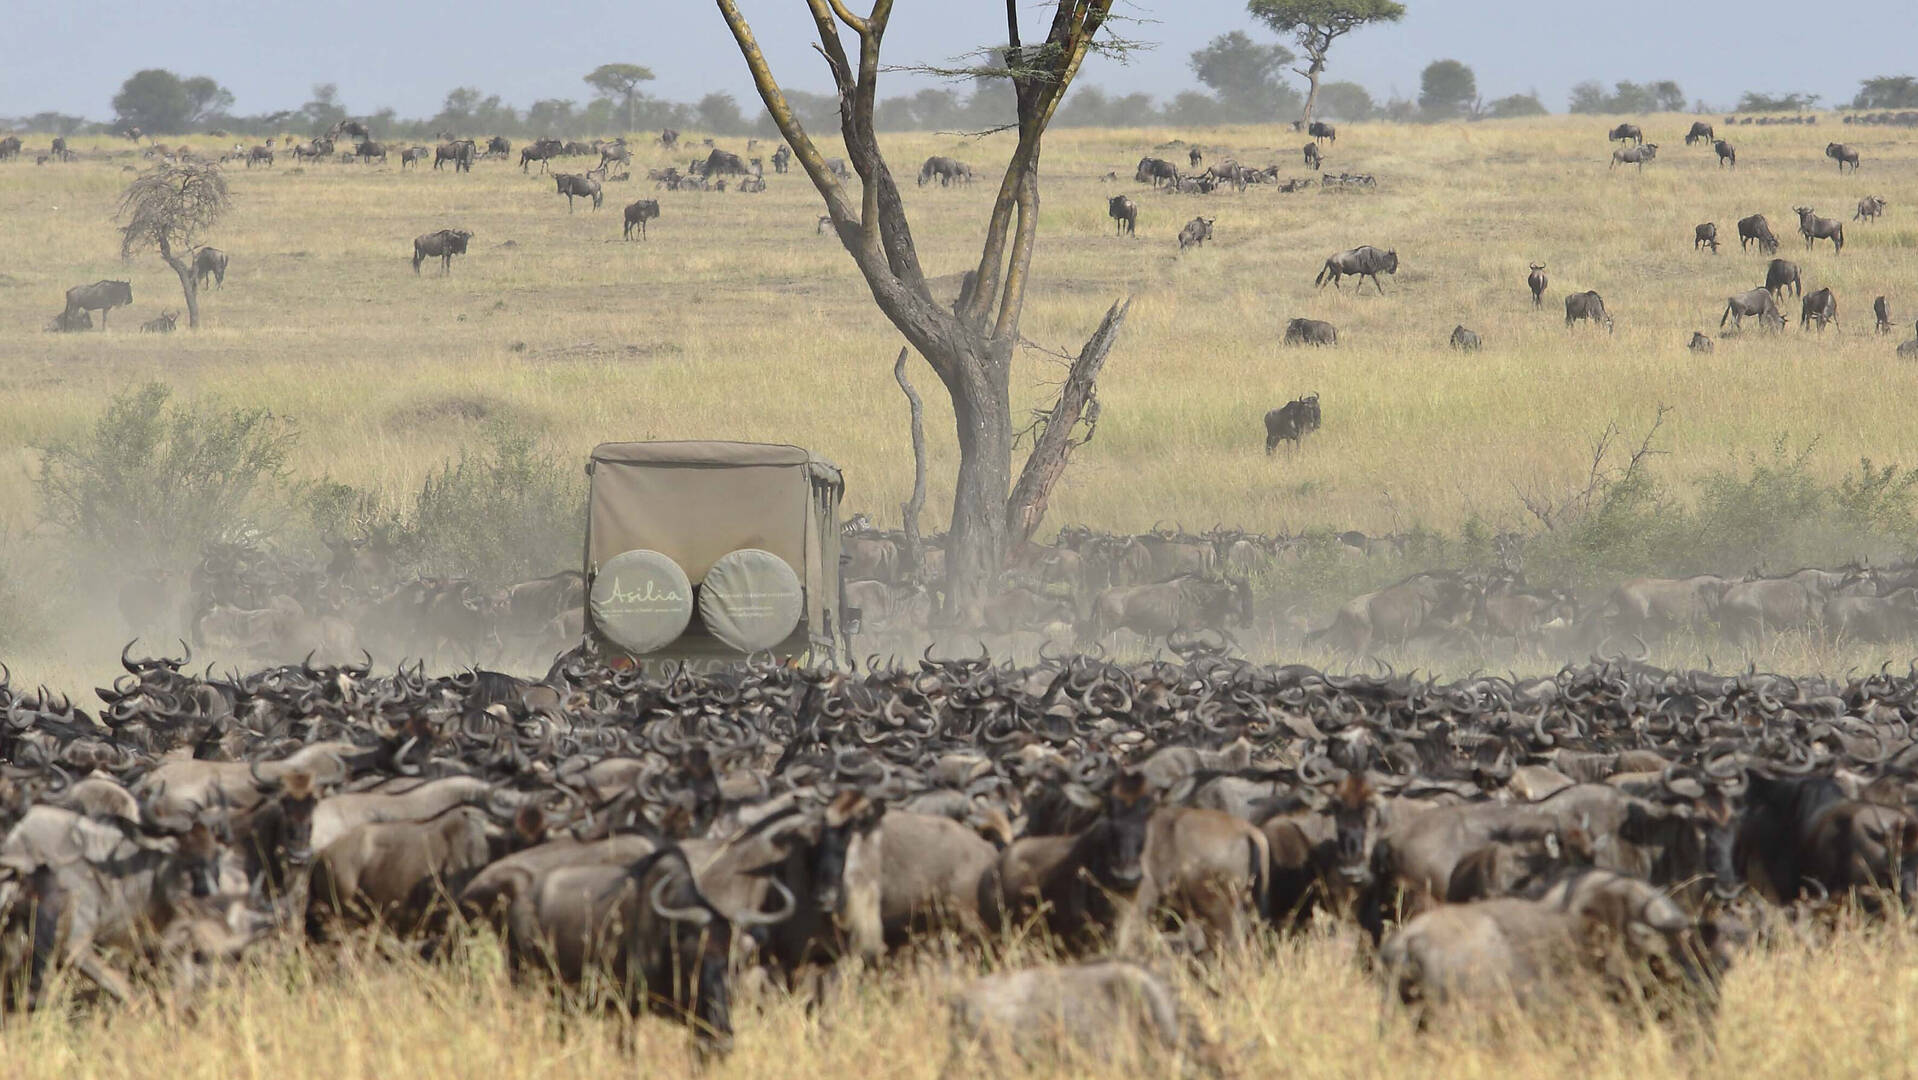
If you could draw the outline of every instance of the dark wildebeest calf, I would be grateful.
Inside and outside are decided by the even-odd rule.
[[[1756,242],[1763,254],[1777,254],[1778,242],[1763,214],[1755,214],[1738,220],[1738,228],[1742,250],[1747,250],[1750,243]]]
[[[1799,217],[1801,235],[1805,238],[1807,249],[1811,248],[1817,239],[1828,239],[1833,242],[1835,254],[1841,253],[1845,242],[1842,222],[1817,216],[1810,207],[1793,207]]]
[[[1846,164],[1850,164],[1855,172],[1858,167],[1860,158],[1857,150],[1841,143],[1828,143],[1825,153],[1828,158],[1834,159],[1837,163],[1839,171],[1842,173]]]
[[[1181,251],[1190,246],[1196,245],[1201,246],[1207,240],[1212,238],[1212,226],[1215,220],[1198,217],[1183,227],[1178,237],[1179,246]]]
[[[1784,320],[1776,305],[1771,292],[1762,287],[1729,298],[1724,313],[1721,317],[1721,328],[1730,320],[1736,328],[1742,326],[1742,318],[1749,316],[1758,316],[1761,325],[1777,329],[1783,329]]]
[[[1566,324],[1569,329],[1579,320],[1590,320],[1595,326],[1602,324],[1610,332],[1614,329],[1613,320],[1606,308],[1602,297],[1594,290],[1569,295],[1565,298]]]
[[[1890,318],[1887,298],[1881,295],[1876,298],[1873,305],[1876,318],[1876,332],[1885,333],[1892,331],[1892,324]]]
[[[1808,328],[1810,323],[1815,320],[1818,324],[1821,334],[1827,323],[1836,324],[1838,316],[1835,296],[1829,287],[1825,287],[1803,297],[1801,308],[1801,330]]]
[[[1382,273],[1395,275],[1398,268],[1398,258],[1395,250],[1383,251],[1371,245],[1362,246],[1336,253],[1328,258],[1315,280],[1315,285],[1321,287],[1329,281],[1340,289],[1342,276],[1353,275],[1362,278],[1370,277],[1381,295],[1383,291],[1378,275]]]
[[[1713,147],[1718,157],[1718,163],[1721,168],[1728,166],[1735,169],[1736,163],[1736,151],[1732,144],[1725,140],[1714,140]]]
[[[1548,285],[1548,278],[1545,272],[1545,264],[1532,263],[1527,279],[1527,284],[1533,296],[1535,308],[1542,307],[1542,296]]]
[[[623,234],[624,238],[629,240],[631,233],[637,225],[643,240],[646,239],[646,223],[650,220],[660,217],[660,208],[657,200],[644,199],[625,206]]]
[[[1775,257],[1768,266],[1765,289],[1782,300],[1784,287],[1793,287],[1795,295],[1803,296],[1800,271],[1794,262]]]
[[[1644,145],[1643,135],[1639,126],[1629,123],[1621,123],[1608,132],[1608,141],[1615,141],[1622,142],[1629,141],[1639,145]]]
[[[193,262],[193,271],[197,288],[204,285],[210,275],[214,279],[218,287],[223,288],[224,277],[229,261],[228,255],[219,249],[208,246],[200,248],[195,254]]]
[[[1712,353],[1714,349],[1714,342],[1702,332],[1694,331],[1687,347],[1691,351],[1699,353]]]
[[[1317,392],[1295,400],[1280,408],[1268,411],[1264,418],[1266,433],[1265,452],[1270,456],[1281,441],[1290,441],[1299,446],[1303,436],[1321,428],[1321,415]]]
[[[62,318],[71,321],[75,312],[101,311],[100,328],[103,332],[106,328],[108,312],[114,307],[130,305],[133,301],[130,282],[103,280],[90,285],[72,287],[66,293],[66,307]]]
[[[436,256],[442,260],[442,275],[450,273],[450,262],[453,255],[466,253],[469,239],[474,235],[469,231],[458,229],[444,229],[417,237],[414,243],[413,269],[418,276],[422,261]]]
[[[1288,324],[1282,341],[1288,345],[1308,344],[1316,346],[1335,345],[1337,340],[1337,331],[1330,323],[1306,318],[1293,318]]]
[[[1134,235],[1136,230],[1137,205],[1127,196],[1114,196],[1108,200],[1108,216],[1115,220],[1115,235]]]
[[[1707,222],[1695,226],[1694,251],[1708,246],[1713,254],[1717,254],[1719,246],[1715,222]]]

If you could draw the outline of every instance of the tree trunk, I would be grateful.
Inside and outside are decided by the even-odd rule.
[[[967,625],[977,624],[981,605],[993,592],[1005,557],[1007,527],[1004,499],[1011,486],[1012,429],[1007,378],[994,378],[988,368],[1003,370],[1009,366],[1010,346],[987,345],[991,355],[971,361],[959,360],[945,367],[957,377],[944,380],[953,403],[960,455],[947,543],[946,619]]]
[[[1308,68],[1307,75],[1309,86],[1308,96],[1304,108],[1301,124],[1306,127],[1312,122],[1320,85],[1320,78],[1325,65],[1322,57],[1314,57]]]
[[[902,506],[902,528],[906,542],[906,563],[916,573],[921,569],[921,544],[919,528],[919,517],[925,502],[927,469],[923,425],[923,402],[907,378],[906,365],[910,350],[902,347],[894,366],[895,378],[908,401],[910,414],[910,435],[914,459],[914,480],[911,496]]]
[[[175,273],[181,283],[189,318],[189,327],[196,330],[199,326],[199,313],[197,303],[197,286],[191,265],[174,255],[170,245],[163,237],[160,242],[161,257]]]
[[[1114,304],[1072,364],[1053,407],[1044,418],[1018,482],[1007,501],[1005,514],[1008,524],[1008,556],[1015,554],[1030,540],[1043,520],[1052,490],[1064,472],[1072,450],[1090,440],[1099,411],[1095,383],[1129,310],[1130,298]],[[1075,442],[1071,436],[1082,420],[1086,425],[1085,436]]]

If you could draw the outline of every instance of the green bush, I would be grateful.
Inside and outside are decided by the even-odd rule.
[[[546,575],[578,563],[581,558],[586,484],[583,469],[541,451],[530,434],[503,426],[490,429],[485,445],[476,452],[465,452],[427,477],[415,499],[412,517],[399,527],[403,550],[415,555],[421,568],[428,573],[460,574],[494,585]]]

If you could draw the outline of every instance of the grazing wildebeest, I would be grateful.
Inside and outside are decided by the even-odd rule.
[[[1735,169],[1737,157],[1735,149],[1732,144],[1725,140],[1720,139],[1714,141],[1713,148],[1717,156],[1718,164],[1721,168],[1729,166]]]
[[[1322,269],[1315,279],[1315,285],[1321,287],[1329,281],[1339,288],[1342,277],[1348,275],[1360,276],[1362,282],[1365,277],[1370,277],[1381,295],[1383,291],[1378,275],[1382,273],[1395,275],[1398,268],[1398,257],[1395,250],[1383,251],[1371,245],[1362,246],[1336,253],[1326,260]]]
[[[422,261],[435,256],[442,260],[442,275],[450,273],[450,262],[453,255],[466,253],[469,240],[474,234],[467,230],[457,229],[444,229],[417,237],[414,243],[413,267],[417,277]]]
[[[753,171],[738,154],[716,148],[708,156],[699,172],[709,178],[724,175],[751,175]]]
[[[536,160],[542,164],[542,171],[548,171],[550,159],[561,155],[564,151],[564,142],[554,138],[541,138],[521,149],[521,165],[523,173],[529,171],[529,163]]]
[[[1807,207],[1794,207],[1794,212],[1799,215],[1801,235],[1805,238],[1807,249],[1811,248],[1817,239],[1828,239],[1833,242],[1835,254],[1841,253],[1845,242],[1842,223],[1838,220],[1818,217],[1812,209]]]
[[[1569,294],[1565,299],[1566,325],[1570,329],[1578,320],[1589,319],[1595,326],[1602,323],[1609,332],[1613,330],[1614,324],[1601,296],[1595,291]]]
[[[1322,155],[1318,145],[1315,141],[1314,143],[1305,144],[1303,148],[1303,161],[1312,171],[1320,169],[1322,162]]]
[[[928,181],[936,179],[943,188],[954,182],[972,183],[973,171],[970,166],[950,157],[934,155],[928,158],[923,164],[918,177],[918,186],[924,186]]]
[[[1715,140],[1715,134],[1712,125],[1703,121],[1694,121],[1684,139],[1685,145],[1690,146],[1700,141],[1711,142]]]
[[[628,205],[624,211],[623,237],[627,240],[636,225],[641,233],[642,240],[646,239],[646,222],[660,217],[660,208],[657,200],[643,199]]]
[[[1135,175],[1135,182],[1150,182],[1155,189],[1165,182],[1177,183],[1179,177],[1175,165],[1162,159],[1147,157],[1140,160]]]
[[[1608,141],[1629,141],[1641,145],[1645,142],[1641,130],[1637,125],[1629,123],[1621,123],[1608,132]]]
[[[1835,324],[1838,318],[1836,298],[1829,287],[1824,287],[1803,297],[1801,308],[1801,330],[1806,329],[1813,320],[1817,321],[1821,333],[1828,323]]]
[[[1136,230],[1137,205],[1127,196],[1115,196],[1108,199],[1108,214],[1115,222],[1115,235],[1134,235]]]
[[[219,249],[208,246],[199,248],[194,256],[192,267],[197,287],[205,284],[209,276],[215,280],[216,286],[223,288],[223,283],[229,260],[228,255]]]
[[[487,150],[488,155],[497,155],[503,158],[509,156],[511,151],[511,142],[503,136],[494,136],[489,139]]]
[[[387,151],[385,145],[371,140],[363,140],[356,145],[355,154],[363,163],[376,158],[383,163],[387,160]]]
[[[114,307],[130,305],[133,301],[132,291],[129,282],[121,281],[103,280],[90,285],[73,287],[66,291],[65,316],[70,320],[75,311],[83,312],[97,310],[101,312],[100,329],[106,330],[108,312]]]
[[[1742,325],[1742,318],[1749,316],[1758,316],[1762,325],[1781,330],[1785,320],[1776,305],[1772,292],[1764,288],[1758,288],[1729,298],[1724,313],[1721,317],[1721,328],[1730,320],[1736,328]]]
[[[1462,351],[1475,351],[1480,348],[1481,344],[1479,335],[1461,325],[1456,325],[1450,337],[1449,342],[1451,348]]]
[[[1548,278],[1545,272],[1545,264],[1532,263],[1527,279],[1527,284],[1533,296],[1535,308],[1542,307],[1542,296],[1548,285]]]
[[[175,330],[179,313],[178,311],[168,312],[164,311],[156,317],[141,324],[140,332],[170,333]]]
[[[1646,143],[1641,145],[1614,150],[1608,170],[1620,164],[1635,164],[1641,172],[1644,162],[1654,160],[1658,145]]]
[[[1859,165],[1859,152],[1843,143],[1829,143],[1825,151],[1826,156],[1835,160],[1841,174],[1846,164],[1850,164],[1855,172]]]
[[[1183,227],[1178,237],[1180,251],[1193,244],[1202,246],[1203,242],[1212,238],[1212,225],[1216,219],[1196,218]]]
[[[1335,345],[1337,340],[1337,331],[1330,323],[1306,318],[1293,318],[1288,324],[1283,339],[1286,345],[1307,344],[1316,346]]]
[[[1334,125],[1319,121],[1314,121],[1307,127],[1307,132],[1315,141],[1324,140],[1336,143],[1337,131]]]
[[[1700,353],[1710,353],[1714,351],[1714,342],[1702,332],[1694,331],[1687,347],[1692,351]]]
[[[1755,214],[1739,220],[1738,228],[1742,250],[1746,250],[1751,242],[1757,242],[1761,252],[1767,254],[1776,254],[1779,244],[1763,214]]]
[[[1694,251],[1708,246],[1713,254],[1717,254],[1719,246],[1716,226],[1714,221],[1695,225]]]
[[[85,310],[79,311],[64,311],[56,315],[46,328],[48,332],[73,332],[92,328],[92,321],[90,316]]]
[[[1855,212],[1854,221],[1862,219],[1874,221],[1881,215],[1888,204],[1884,198],[1875,195],[1871,195],[1860,199]]]
[[[1280,441],[1292,441],[1296,447],[1301,444],[1303,436],[1318,430],[1321,426],[1319,395],[1315,392],[1266,413],[1264,419],[1266,433],[1265,452],[1271,455]]]
[[[1901,358],[1911,359],[1918,358],[1918,337],[1902,343],[1896,348],[1896,355]],[[84,317],[84,313],[80,314]]]
[[[599,209],[603,199],[603,192],[598,180],[583,174],[563,174],[553,174],[556,182],[556,192],[567,196],[570,214],[573,210],[573,199],[578,198],[590,198],[594,209]]]
[[[1782,300],[1784,287],[1793,287],[1795,295],[1803,296],[1800,271],[1794,262],[1775,257],[1769,264],[1764,288]]]
[[[453,162],[456,171],[470,171],[476,151],[475,142],[469,138],[445,142],[436,147],[434,153],[434,169],[439,170],[446,161]]]
[[[1873,307],[1876,318],[1876,332],[1881,333],[1886,333],[1892,330],[1887,297],[1880,295],[1874,301]]]

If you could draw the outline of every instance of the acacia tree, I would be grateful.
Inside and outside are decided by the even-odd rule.
[[[601,65],[583,77],[584,81],[609,99],[618,99],[623,103],[625,125],[624,132],[631,134],[634,128],[634,112],[640,84],[654,79],[654,73],[644,66],[627,63],[610,63]]]
[[[1278,33],[1290,33],[1309,61],[1307,69],[1295,71],[1308,80],[1309,88],[1300,125],[1310,123],[1318,99],[1320,78],[1325,68],[1327,54],[1334,40],[1360,27],[1375,22],[1396,22],[1404,16],[1404,6],[1394,0],[1248,0],[1248,10]]]
[[[1074,440],[1074,427],[1097,420],[1093,384],[1130,305],[1116,302],[1072,364],[1058,401],[1041,418],[1034,444],[1016,489],[1010,472],[1014,442],[1009,384],[1036,237],[1039,205],[1038,167],[1042,137],[1106,18],[1113,0],[1055,0],[1051,24],[1043,43],[1023,45],[1015,0],[1007,0],[1003,75],[1015,89],[1017,142],[995,197],[981,256],[949,308],[934,300],[927,286],[898,188],[877,143],[874,118],[881,46],[893,0],[875,0],[869,15],[855,15],[843,0],[805,0],[820,33],[815,47],[826,60],[836,88],[840,129],[860,190],[850,194],[799,120],[734,0],[717,0],[771,118],[825,201],[836,234],[859,268],[879,308],[939,377],[953,404],[960,456],[949,528],[947,615],[971,619],[1000,572],[1012,544],[1025,542],[1036,528]],[[854,37],[856,65],[840,36],[847,31]]]
[[[135,251],[156,246],[161,257],[176,274],[183,290],[191,328],[199,327],[199,311],[192,262],[196,240],[213,226],[229,207],[228,187],[218,163],[182,159],[176,163],[163,163],[135,179],[122,195],[119,215],[123,221],[122,259],[130,258]]]

